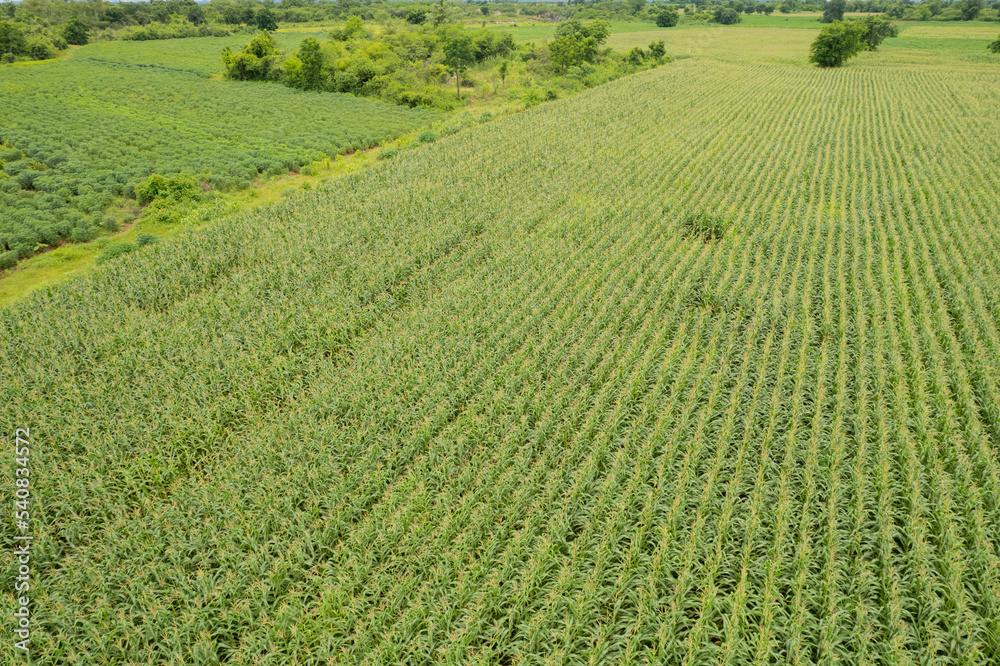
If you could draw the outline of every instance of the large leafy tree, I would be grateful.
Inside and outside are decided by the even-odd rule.
[[[898,28],[883,16],[869,16],[858,20],[838,21],[824,27],[810,48],[810,61],[822,67],[839,67],[850,58],[864,51],[876,51],[885,38],[898,36]]]
[[[444,56],[443,64],[456,75],[456,89],[457,97],[461,100],[460,87],[460,78],[462,73],[475,64],[476,60],[476,48],[473,40],[469,35],[461,33],[453,33],[446,38],[442,45]]]
[[[597,20],[585,25],[581,21],[574,19],[559,24],[556,30],[555,38],[549,45],[550,55],[554,63],[564,71],[570,66],[577,66],[584,62],[594,62],[600,46],[605,42],[610,35],[610,26],[606,21]]]
[[[862,39],[864,29],[857,23],[849,21],[837,21],[823,28],[811,46],[809,61],[817,64],[821,67],[840,67],[850,58],[866,49]]]

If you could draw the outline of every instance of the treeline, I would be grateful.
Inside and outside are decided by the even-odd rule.
[[[355,15],[342,28],[331,31],[324,43],[312,37],[304,39],[295,53],[282,53],[276,40],[267,32],[260,32],[238,52],[226,48],[221,55],[228,79],[271,81],[302,89],[346,93],[370,97],[406,106],[449,110],[466,103],[471,95],[480,101],[498,98],[523,101],[527,106],[565,95],[670,61],[662,41],[651,43],[649,49],[634,48],[627,53],[616,53],[603,45],[610,34],[610,25],[602,20],[585,23],[575,19],[559,23],[553,40],[541,45],[517,45],[510,34],[480,28],[472,29],[444,22],[441,17],[413,15],[408,23],[383,26],[376,32]]]

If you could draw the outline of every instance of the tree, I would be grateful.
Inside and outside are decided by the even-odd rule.
[[[646,0],[626,0],[626,4],[628,8],[630,14],[634,16],[644,9],[646,5]]]
[[[274,15],[266,5],[254,16],[254,23],[258,30],[265,31],[274,31],[278,29],[278,24]]]
[[[899,30],[897,26],[891,22],[884,16],[867,16],[854,21],[861,26],[863,30],[861,38],[865,48],[864,50],[872,51],[876,51],[885,38],[898,36]]]
[[[434,4],[431,11],[431,17],[432,23],[436,28],[441,26],[450,21],[451,8],[448,4],[448,0],[435,0]]]
[[[988,45],[988,50],[994,53],[1000,54],[1000,36],[998,39]]]
[[[716,23],[723,25],[732,25],[741,22],[742,18],[738,12],[731,8],[723,7],[715,11],[713,19]]]
[[[665,47],[665,41],[653,41],[649,46],[649,54],[658,61],[661,61],[666,56]]]
[[[444,56],[443,64],[456,75],[456,91],[458,99],[461,99],[460,90],[460,80],[461,74],[475,63],[475,46],[471,37],[465,34],[457,33],[449,36],[442,45]]]
[[[501,79],[501,82],[504,83],[509,70],[509,63],[505,58],[500,64],[498,69],[498,73]]]
[[[419,9],[411,9],[406,16],[406,21],[411,24],[416,25],[423,24],[427,19],[427,12]]]
[[[655,21],[657,26],[663,28],[668,28],[676,26],[679,21],[679,15],[677,11],[673,9],[669,9],[661,12],[657,15]]]
[[[88,43],[89,37],[87,25],[78,19],[74,18],[68,21],[63,28],[63,37],[68,44],[79,45],[84,45]]]
[[[645,52],[639,47],[633,47],[624,58],[625,62],[635,66],[641,66],[645,58]]]
[[[984,6],[983,0],[965,0],[960,6],[960,11],[962,20],[969,21],[975,20]]]
[[[837,21],[842,21],[846,5],[846,0],[829,0],[824,4],[823,14],[820,20],[821,23],[831,23]]]
[[[585,25],[577,19],[561,22],[557,27],[554,40],[549,44],[550,56],[555,64],[565,72],[569,66],[577,66],[584,62],[594,62],[599,48],[607,39],[610,34],[610,26],[606,21],[597,20]]]
[[[324,63],[324,58],[320,42],[314,38],[310,37],[302,41],[297,55],[301,63],[301,87],[305,89],[317,90],[322,88],[322,71]]]
[[[810,62],[816,63],[821,67],[841,67],[845,61],[867,48],[862,38],[864,33],[864,28],[858,23],[850,21],[837,21],[823,28],[810,48]]]
[[[362,18],[353,14],[347,19],[344,29],[337,31],[335,30],[330,32],[329,35],[332,39],[340,41],[348,41],[355,35],[364,31],[364,22]]]
[[[6,21],[0,21],[0,56],[9,55],[13,57],[21,54],[26,50],[27,46],[26,38],[20,26],[12,22]]]
[[[280,55],[277,43],[270,33],[261,30],[251,41],[246,44],[240,53],[235,53],[227,47],[223,50],[222,57],[226,70],[226,76],[231,79],[243,81],[252,80],[269,80],[278,77],[278,62]]]

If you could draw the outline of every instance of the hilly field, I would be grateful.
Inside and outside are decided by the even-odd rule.
[[[968,56],[967,39],[947,36],[914,67],[905,61],[929,37],[901,38],[834,71],[806,67],[804,51],[772,53],[773,32],[753,43],[731,39],[679,61],[453,135],[333,183],[101,266],[91,277],[37,292],[0,313],[0,400],[8,427],[30,428],[35,515],[33,664],[996,664],[1000,651],[1000,56]],[[709,33],[715,45],[746,29]],[[5,574],[13,580],[16,561],[5,554]],[[15,478],[7,455],[2,479]]]

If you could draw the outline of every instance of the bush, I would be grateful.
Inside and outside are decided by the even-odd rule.
[[[89,39],[88,26],[78,19],[74,18],[69,20],[63,28],[63,37],[68,44],[79,45],[86,45]]]
[[[1000,54],[1000,36],[998,39],[990,44],[989,43],[988,50],[994,53]]]
[[[5,270],[14,267],[18,260],[18,253],[14,251],[7,251],[0,253],[0,270]]]
[[[119,229],[119,225],[116,219],[112,215],[108,215],[104,217],[102,223],[102,227],[107,231],[113,233]]]
[[[157,243],[160,239],[157,235],[144,232],[136,234],[135,241],[136,246],[141,247],[151,244]]]
[[[200,195],[200,188],[195,180],[191,177],[180,174],[169,178],[158,174],[153,174],[134,187],[135,196],[141,205],[160,199],[171,199],[175,201],[181,201],[195,199]]]
[[[679,21],[679,15],[676,10],[670,9],[659,13],[656,17],[655,22],[658,27],[665,28],[675,27]]]
[[[50,59],[55,57],[55,50],[52,44],[43,38],[39,38],[31,42],[28,47],[28,54],[31,59],[36,60],[43,60]]]
[[[389,148],[381,151],[378,156],[378,159],[382,160],[386,160],[396,156],[399,152],[399,150],[395,148]]]
[[[422,143],[432,143],[438,140],[438,134],[431,130],[425,130],[418,135],[418,140]]]
[[[99,265],[105,262],[123,255],[134,251],[138,249],[137,245],[129,242],[119,241],[108,244],[96,258],[95,263]]]
[[[742,21],[741,15],[733,9],[726,7],[715,10],[713,20],[717,23],[724,25],[731,25],[736,24]]]

